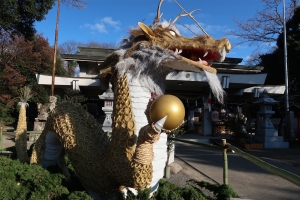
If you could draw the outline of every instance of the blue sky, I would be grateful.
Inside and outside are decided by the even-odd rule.
[[[61,9],[59,25],[59,29],[58,44],[71,40],[85,43],[91,41],[97,41],[100,43],[109,43],[113,42],[118,44],[122,38],[128,36],[127,32],[131,27],[135,27],[139,21],[148,25],[152,24],[154,17],[156,13],[159,0],[88,0],[88,5],[83,9],[79,9],[61,4]],[[176,0],[189,12],[196,9],[201,10],[192,14],[209,35],[217,39],[227,37],[234,46],[227,56],[246,59],[252,52],[256,48],[245,44],[238,46],[234,44],[240,40],[226,34],[227,30],[236,30],[237,28],[233,20],[235,16],[238,20],[245,20],[253,17],[257,11],[263,10],[263,3],[259,0]],[[42,33],[45,38],[48,38],[49,43],[52,47],[54,43],[57,4],[48,13],[45,20],[36,23],[35,27],[38,33]],[[161,10],[163,14],[162,19],[173,21],[176,17],[182,11],[173,0],[165,0],[162,5]],[[181,17],[178,22],[189,27],[198,34],[203,34],[190,17]],[[182,35],[189,37],[194,36],[187,29],[177,24],[177,26]]]

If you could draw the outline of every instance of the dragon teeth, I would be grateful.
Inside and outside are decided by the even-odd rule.
[[[207,56],[208,52],[206,51],[204,55],[203,56],[203,57]]]
[[[220,61],[221,62],[223,62],[225,59],[227,52],[226,54],[226,50],[224,46],[219,52],[220,56],[221,56]]]
[[[175,54],[178,55],[182,53],[182,52],[181,48],[179,51],[176,47]]]

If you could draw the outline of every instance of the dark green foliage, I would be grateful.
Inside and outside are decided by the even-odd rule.
[[[18,160],[13,160],[0,156],[0,175],[1,179],[0,186],[0,197],[3,199],[53,199],[69,193],[67,189],[61,185],[63,177],[61,174],[51,174],[39,166],[33,165],[21,164]]]
[[[85,199],[89,200],[92,199],[82,188],[75,191],[69,186],[73,184],[72,182],[66,183],[64,177],[60,172],[59,168],[55,167],[49,168],[49,171],[44,169],[38,165],[34,165],[22,164],[17,160],[13,160],[0,155],[0,199],[15,199],[26,200],[32,199],[36,200],[49,199],[63,200],[67,199],[74,200]],[[6,150],[14,150],[12,147]],[[80,183],[76,183],[76,185],[80,185]]]
[[[76,191],[74,192],[73,192],[69,195],[67,199],[70,200],[92,200],[94,199],[85,192],[81,191]]]
[[[215,194],[217,198],[217,200],[230,200],[231,197],[238,198],[240,198],[239,197],[235,191],[228,185],[221,184],[223,185],[217,184],[212,184],[208,182],[203,181],[189,180],[188,183],[195,187],[199,186],[201,188],[205,188],[208,190],[209,190]]]
[[[216,195],[218,200],[230,200],[231,197],[235,197],[237,198],[239,197],[236,193],[229,185],[224,185],[224,184],[219,187]]]
[[[65,96],[65,100],[69,101],[70,100],[74,102],[84,102],[85,100],[84,94],[83,96],[80,90],[74,90],[70,88],[66,88],[65,90],[64,88]]]
[[[33,79],[29,80],[33,82],[31,82],[32,89],[34,92],[34,94],[30,100],[32,102],[44,104],[49,102],[49,97],[45,88],[41,85],[37,84],[38,83],[34,80]]]
[[[132,192],[128,191],[126,200],[153,200],[151,199],[160,200],[207,200],[205,199],[212,200],[216,199],[219,200],[228,200],[232,197],[239,197],[231,187],[227,185],[213,184],[203,181],[199,182],[195,180],[191,180],[187,181],[187,186],[183,188],[179,187],[176,185],[162,179],[159,182],[159,187],[157,191],[153,195],[150,199],[149,195],[151,191],[150,188],[142,191],[138,191],[138,195],[136,197]],[[215,196],[213,197],[205,195],[201,189],[201,188],[205,188],[207,190],[211,191]]]
[[[160,200],[170,200],[168,199],[177,200],[188,200],[186,199],[193,200],[204,200],[206,199],[201,193],[197,192],[197,190],[192,187],[188,186],[184,188],[179,187],[174,184],[171,183],[163,180],[160,180],[159,183],[159,187],[158,191],[154,194],[155,199]]]
[[[4,127],[4,125],[9,125],[11,124],[16,120],[11,116],[10,111],[5,105],[0,102],[0,127]]]
[[[2,30],[9,31],[15,34],[20,34],[24,35],[28,39],[32,39],[35,32],[34,26],[34,22],[43,20],[45,16],[52,7],[55,1],[53,0],[22,0],[24,1],[16,0],[0,0],[0,36],[2,31]]]

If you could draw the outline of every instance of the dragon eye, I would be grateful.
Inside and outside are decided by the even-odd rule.
[[[171,30],[171,31],[168,32],[173,36],[176,36],[176,33],[175,32]]]

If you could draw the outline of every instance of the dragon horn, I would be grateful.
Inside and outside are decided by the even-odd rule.
[[[179,14],[177,17],[171,24],[174,24],[180,17],[185,16],[190,16],[199,27],[207,36],[209,36],[202,26],[198,23],[192,15],[192,13],[199,10],[199,9],[193,11],[189,13],[175,0],[174,0],[175,2],[186,14]]]
[[[164,0],[160,0],[159,4],[158,5],[157,14],[154,20],[154,24],[159,23],[162,16],[162,14],[160,14],[160,9],[162,4]]]

